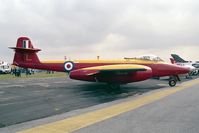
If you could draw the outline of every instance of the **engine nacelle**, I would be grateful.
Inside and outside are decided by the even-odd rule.
[[[119,72],[119,71],[115,73],[109,74],[102,74],[97,70],[80,70],[82,69],[71,71],[70,74],[70,78],[73,79],[86,81],[97,82],[105,82],[112,83],[110,82],[119,83],[127,83],[141,81],[151,78],[153,74],[152,75],[152,71],[150,67],[146,67],[148,68],[144,71],[143,71],[127,72],[129,71],[123,72]]]

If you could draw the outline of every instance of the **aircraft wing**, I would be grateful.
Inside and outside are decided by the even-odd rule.
[[[83,68],[84,71],[89,71],[91,72],[87,73],[88,76],[103,75],[120,75],[133,73],[139,71],[146,71],[148,67],[147,67],[143,65],[127,64],[118,64],[120,65],[116,64],[118,65],[109,65],[99,66],[93,67]]]

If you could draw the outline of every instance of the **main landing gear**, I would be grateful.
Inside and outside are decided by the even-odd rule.
[[[115,90],[116,89],[120,89],[120,84],[118,83],[108,83],[108,87],[111,89]]]
[[[181,81],[178,75],[174,75],[176,76],[171,76],[169,80],[169,86],[172,87],[176,86],[177,81]]]

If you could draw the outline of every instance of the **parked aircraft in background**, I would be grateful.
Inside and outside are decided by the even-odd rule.
[[[189,67],[191,69],[190,74],[191,75],[198,75],[199,73],[199,61],[187,61],[181,58],[179,55],[175,54],[171,54],[171,55],[173,58],[174,59],[170,58],[171,62],[177,65],[182,66]]]
[[[15,53],[13,63],[14,65],[26,68],[40,69],[56,71],[63,72],[68,72],[71,79],[95,82],[104,82],[108,84],[110,88],[118,88],[122,84],[146,80],[150,78],[157,77],[170,76],[169,85],[171,86],[175,86],[177,81],[180,80],[178,76],[180,74],[184,74],[189,72],[189,68],[187,68],[167,63],[162,60],[156,56],[144,56],[137,58],[127,58],[119,60],[103,60],[99,59],[95,60],[79,60],[57,61],[40,61],[36,53],[41,49],[34,48],[29,38],[25,37],[20,37],[17,41],[16,47],[10,47],[15,50]]]

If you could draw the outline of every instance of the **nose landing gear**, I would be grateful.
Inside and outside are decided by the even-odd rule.
[[[170,87],[174,87],[175,86],[177,82],[174,80],[169,80],[169,85]]]
[[[169,86],[172,87],[176,86],[177,81],[181,81],[178,75],[173,75],[175,76],[171,76],[169,80]]]

